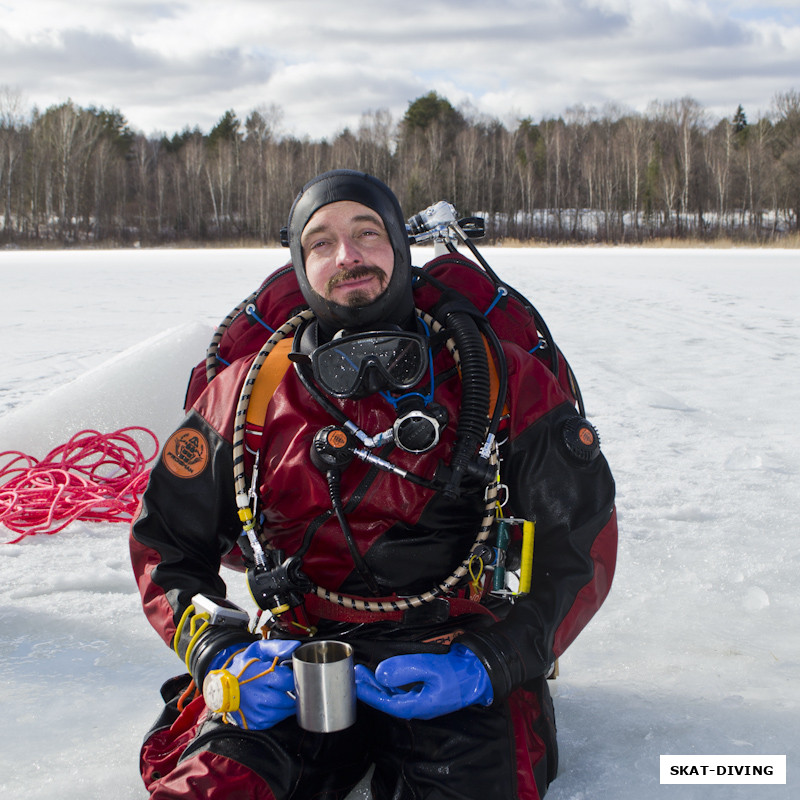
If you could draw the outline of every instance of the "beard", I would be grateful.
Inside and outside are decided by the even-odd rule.
[[[352,307],[359,307],[370,303],[385,290],[387,279],[386,273],[377,266],[361,265],[349,270],[341,270],[331,277],[325,286],[325,297],[329,299],[334,289],[341,284],[350,281],[372,276],[378,279],[380,286],[380,292],[374,296],[367,290],[357,290],[349,293],[343,306]]]

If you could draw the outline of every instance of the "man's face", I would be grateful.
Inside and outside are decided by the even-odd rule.
[[[391,277],[394,266],[394,253],[384,223],[378,214],[364,205],[351,201],[339,201],[324,206],[312,215],[302,233],[301,240],[307,278],[312,289],[327,300],[346,306],[361,306],[373,301],[382,293]]]

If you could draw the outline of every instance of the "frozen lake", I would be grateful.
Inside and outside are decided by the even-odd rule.
[[[562,659],[554,690],[561,751],[560,774],[547,797],[553,800],[673,798],[790,798],[798,795],[800,752],[800,637],[797,590],[800,565],[800,450],[796,443],[800,405],[800,261],[797,251],[579,248],[485,249],[481,251],[500,276],[532,298],[578,376],[588,410],[617,481],[621,540],[617,576],[607,604]],[[189,368],[201,359],[215,324],[288,257],[285,250],[124,251],[0,252],[0,307],[5,343],[0,385],[0,451],[16,449],[39,456],[85,427],[107,430],[144,423],[162,437],[178,423]],[[80,800],[111,796],[121,800],[145,798],[136,765],[141,738],[159,710],[158,686],[181,667],[143,617],[128,560],[126,525],[76,523],[62,533],[0,546],[0,664],[7,732],[0,757],[0,795],[11,798]],[[659,786],[659,754],[787,754],[788,782],[783,786]],[[244,598],[240,577],[228,572],[232,596]],[[419,265],[432,251],[417,251]]]

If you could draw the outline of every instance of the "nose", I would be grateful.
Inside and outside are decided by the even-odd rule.
[[[336,256],[336,262],[338,267],[343,267],[354,266],[363,263],[363,258],[359,249],[354,241],[348,237],[342,237],[338,245]]]

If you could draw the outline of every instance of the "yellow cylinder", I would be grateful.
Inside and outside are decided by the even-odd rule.
[[[532,570],[534,546],[534,540],[535,526],[533,521],[525,520],[522,527],[523,533],[521,556],[519,594],[526,594],[530,592],[532,575]]]

